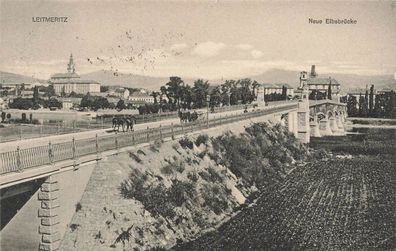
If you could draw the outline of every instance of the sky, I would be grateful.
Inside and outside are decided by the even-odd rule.
[[[222,78],[237,78],[257,75],[270,69],[301,70],[310,71],[310,64],[315,64],[318,72],[325,73],[349,73],[365,75],[396,74],[396,1],[369,2],[345,1],[340,2],[238,1],[100,1],[93,0],[67,1],[0,0],[0,70],[46,79],[53,73],[66,71],[67,63],[71,52],[75,60],[77,73],[87,73],[103,69],[148,76],[167,77],[174,75],[193,78],[217,79]],[[339,19],[350,18],[357,20],[357,24],[351,25],[341,24],[337,25],[313,24],[308,23],[309,18],[325,20],[327,18]],[[33,22],[34,17],[67,17],[67,23]]]

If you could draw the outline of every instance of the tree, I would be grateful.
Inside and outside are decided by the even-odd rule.
[[[231,95],[230,96],[230,105],[237,105],[239,100],[240,100],[240,91],[238,87],[238,83],[236,81],[232,80],[230,82],[231,86],[230,91]]]
[[[110,89],[109,88],[108,86],[100,86],[100,92],[106,92]]]
[[[327,99],[331,100],[332,98],[332,87],[331,78],[330,80],[327,93]]]
[[[326,94],[325,92],[321,92],[317,90],[313,90],[309,95],[309,100],[321,100],[326,99]]]
[[[245,104],[250,103],[254,100],[254,96],[251,91],[251,89],[252,83],[250,79],[246,78],[246,79],[239,80],[237,81],[240,86],[239,91],[242,104]]]
[[[224,105],[230,105],[231,103],[231,91],[233,84],[236,81],[230,80],[226,80],[221,86],[221,103]]]
[[[254,97],[254,100],[258,99],[257,98],[257,91],[260,86],[260,84],[256,81],[254,80],[252,84],[252,89],[253,87],[252,93]]]
[[[193,103],[194,108],[202,108],[206,106],[206,100],[208,93],[209,85],[208,81],[205,81],[201,79],[199,79],[194,82],[194,87],[193,85],[192,92]]]
[[[212,108],[216,106],[219,106],[221,103],[221,95],[220,86],[216,86],[212,91],[210,94],[210,99],[209,104],[210,102],[210,107],[212,107]]]
[[[48,107],[55,107],[60,109],[61,107],[62,109],[62,103],[56,99],[54,98],[50,98],[52,99],[49,99],[48,103]]]
[[[110,104],[106,97],[94,97],[93,101],[90,108],[91,108],[96,111],[99,109],[109,108],[110,106]]]
[[[359,99],[359,116],[362,117],[366,117],[367,115],[367,102],[365,98],[365,97],[360,94]]]
[[[53,85],[50,85],[46,87],[45,86],[41,86],[39,87],[39,91],[43,91],[44,92],[44,96],[47,97],[55,96],[55,91]]]
[[[19,98],[15,98],[12,103],[9,104],[10,109],[11,108],[27,110],[28,109],[33,108],[33,103],[32,99],[28,98],[24,98],[18,97]]]
[[[183,109],[191,109],[191,105],[193,100],[192,88],[188,85],[183,85],[181,88],[181,100]]]
[[[121,110],[125,109],[126,105],[125,107],[125,103],[124,100],[120,99],[117,104],[116,106],[116,110],[117,109],[121,111]]]
[[[348,116],[352,116],[350,117],[356,116],[358,115],[357,104],[357,100],[355,96],[352,95],[348,97],[347,102],[347,110]]]
[[[160,96],[160,92],[154,92],[156,91],[152,92],[150,95],[154,98],[154,103],[157,104],[158,102],[157,97]]]
[[[38,104],[39,100],[39,90],[38,86],[34,86],[33,95],[33,102],[34,104]]]
[[[184,84],[183,80],[179,77],[175,76],[171,76],[173,77],[170,77],[170,80],[166,85],[165,93],[169,100],[169,102],[173,102],[174,105],[177,106],[177,109],[180,109],[180,103],[182,95],[182,85]]]
[[[283,100],[287,100],[287,88],[284,84],[282,87],[282,98]]]
[[[372,116],[373,116],[374,102],[374,85],[371,85],[370,89],[369,100],[369,115]]]
[[[91,96],[89,92],[82,98],[82,99],[80,103],[80,107],[86,107],[88,108],[92,106],[93,102],[94,101],[92,96]]]
[[[366,106],[364,108],[365,112],[365,116],[367,117],[369,114],[369,96],[367,87],[366,85],[365,97],[365,101],[364,105]]]

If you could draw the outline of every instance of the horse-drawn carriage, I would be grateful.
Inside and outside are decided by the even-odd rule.
[[[204,113],[201,111],[192,111],[194,112],[188,111],[180,111],[178,112],[178,116],[179,118],[181,123],[195,122],[196,121],[200,120],[204,120]]]
[[[136,124],[136,117],[132,116],[124,116],[120,117],[113,117],[112,122],[112,126],[113,130],[119,131],[121,126],[123,132],[128,132],[128,130],[134,131],[133,130],[134,124]]]

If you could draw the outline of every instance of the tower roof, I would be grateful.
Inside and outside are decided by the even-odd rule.
[[[68,73],[75,73],[75,66],[72,54],[70,54],[69,62],[68,65],[67,69]]]

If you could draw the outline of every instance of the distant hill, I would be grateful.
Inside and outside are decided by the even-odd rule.
[[[38,79],[23,75],[12,73],[0,71],[0,83],[31,83],[38,82],[43,83],[46,81],[44,80]]]
[[[120,86],[132,88],[144,88],[150,90],[159,90],[160,86],[164,85],[169,81],[169,77],[155,77],[132,74],[124,73],[115,73],[111,71],[103,70],[84,74],[80,74],[81,78],[97,81],[103,85],[114,86]],[[322,73],[318,72],[319,77],[334,77],[341,85],[342,91],[346,92],[346,91],[354,89],[360,89],[364,88],[368,85],[374,84],[377,89],[385,88],[396,89],[396,81],[393,75],[380,75],[368,76],[352,74],[326,73]],[[299,83],[299,72],[279,69],[273,69],[251,77],[250,78],[259,82],[260,83],[286,83],[296,88]],[[0,72],[0,83],[4,82],[11,83],[26,83],[39,82],[43,83],[47,81],[18,74],[6,72]],[[181,77],[185,83],[192,85],[195,79]],[[224,82],[221,80],[208,80],[214,85]]]
[[[80,75],[82,78],[96,81],[104,85],[111,86],[120,86],[132,88],[144,88],[150,90],[157,90],[164,85],[169,81],[169,77],[155,77],[124,73],[116,73],[112,71],[104,70],[100,70],[102,71],[97,71],[85,74]],[[182,77],[185,82],[189,84],[193,83],[194,80],[190,79],[186,79]]]
[[[345,91],[352,90],[350,89],[364,88],[368,85],[375,84],[376,89],[387,88],[396,89],[396,81],[393,75],[376,75],[370,76],[351,74],[327,73],[322,74],[319,72],[317,77],[328,77],[330,76],[336,79],[341,85],[342,90]],[[299,77],[300,73],[297,71],[291,71],[278,69],[274,69],[265,72],[259,75],[249,77],[261,83],[287,83],[293,87],[297,87],[299,83]]]

